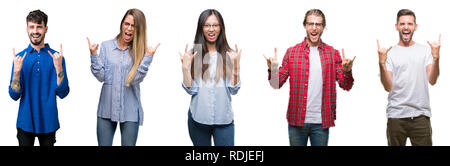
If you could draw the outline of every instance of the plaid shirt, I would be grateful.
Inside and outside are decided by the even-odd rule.
[[[272,87],[279,88],[285,83],[288,77],[290,77],[290,91],[289,104],[287,112],[287,119],[289,124],[295,126],[304,126],[305,116],[307,104],[308,80],[309,76],[309,46],[307,43],[305,38],[303,42],[292,47],[287,50],[282,62],[282,66],[279,68],[279,72],[273,72],[272,77],[279,78],[279,82],[271,80],[271,73],[269,71],[269,79]],[[335,126],[336,114],[336,85],[335,81],[337,81],[342,89],[349,91],[352,88],[354,80],[352,76],[352,72],[344,72],[342,66],[342,60],[339,52],[332,47],[320,41],[318,48],[321,61],[323,81],[322,106],[321,111],[322,125],[323,129]]]

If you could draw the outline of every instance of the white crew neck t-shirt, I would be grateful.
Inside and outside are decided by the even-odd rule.
[[[416,43],[413,46],[405,47],[396,45],[388,52],[386,66],[387,66],[387,70],[393,72],[392,83],[392,89],[388,96],[387,115],[388,118],[404,118],[415,117],[423,115],[431,117],[431,113],[428,86],[428,79],[426,70],[426,66],[432,64],[433,60],[430,47]]]

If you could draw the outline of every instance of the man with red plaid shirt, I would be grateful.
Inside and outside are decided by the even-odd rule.
[[[275,47],[275,57],[266,58],[269,69],[269,81],[271,86],[278,90],[286,81],[290,76],[290,95],[287,115],[290,145],[293,146],[306,146],[309,138],[312,146],[328,146],[329,128],[335,126],[336,112],[336,80],[341,88],[348,91],[352,88],[354,80],[352,76],[352,65],[355,58],[351,59],[346,59],[342,49],[342,60],[338,51],[332,47],[322,42],[320,38],[326,25],[325,17],[322,11],[318,9],[311,9],[306,13],[303,23],[307,35],[303,42],[289,48],[286,53],[282,62],[282,66],[278,68],[278,63]]]

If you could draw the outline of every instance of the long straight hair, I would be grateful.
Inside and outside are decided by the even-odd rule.
[[[133,8],[134,9],[129,9],[125,14],[121,22],[120,27],[120,32],[117,36],[116,38],[119,39],[123,37],[123,32],[122,27],[124,23],[125,18],[129,15],[132,15],[134,18],[134,34],[132,42],[130,44],[131,48],[130,46],[129,54],[132,58],[133,63],[131,68],[127,76],[126,81],[126,86],[130,86],[129,85],[134,78],[136,74],[138,66],[139,66],[144,56],[147,43],[146,24],[146,19],[144,14],[141,10]]]
[[[212,15],[216,16],[219,22],[220,32],[216,41],[216,49],[218,53],[219,53],[221,57],[217,59],[216,77],[215,79],[217,83],[221,76],[224,80],[231,75],[231,69],[230,65],[231,60],[227,54],[227,52],[233,50],[229,46],[227,40],[225,30],[225,24],[222,16],[217,10],[213,9],[207,9],[200,14],[198,21],[196,33],[194,43],[195,44],[194,49],[200,51],[199,45],[201,48],[201,55],[198,54],[194,59],[201,58],[201,64],[196,63],[191,66],[191,74],[193,79],[200,77],[199,75],[194,72],[194,66],[198,65],[202,65],[202,69],[201,75],[204,76],[203,80],[209,80],[209,74],[204,74],[209,67],[209,63],[205,64],[202,62],[205,60],[209,60],[209,56],[205,57],[208,52],[207,46],[207,42],[203,32],[203,28],[207,18]]]

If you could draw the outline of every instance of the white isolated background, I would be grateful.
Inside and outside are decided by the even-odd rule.
[[[374,0],[370,1],[344,0],[339,1],[327,0],[308,1],[304,0],[256,1],[228,0],[194,0],[190,1],[174,0],[138,0],[116,1],[97,0],[59,1],[44,0],[38,1],[19,0],[5,2],[0,8],[2,38],[0,42],[0,79],[0,87],[4,88],[0,96],[0,133],[0,145],[13,146],[19,145],[16,138],[16,124],[19,102],[10,98],[7,89],[9,85],[12,63],[12,47],[18,52],[27,47],[29,41],[26,31],[26,16],[31,10],[40,9],[49,16],[48,31],[45,42],[58,51],[62,42],[66,60],[70,91],[69,95],[63,100],[58,99],[59,118],[61,126],[56,135],[56,146],[96,146],[96,112],[102,84],[91,74],[89,52],[86,37],[90,37],[92,42],[97,43],[111,39],[119,33],[120,22],[127,9],[137,8],[143,11],[147,18],[148,43],[154,46],[161,43],[145,79],[141,86],[141,97],[144,110],[144,125],[140,127],[137,146],[170,146],[174,145],[191,146],[187,125],[187,113],[191,97],[181,88],[182,74],[178,52],[183,51],[186,43],[192,44],[199,15],[205,9],[215,8],[223,14],[229,44],[234,48],[235,43],[242,49],[241,68],[242,87],[238,94],[232,97],[232,103],[235,114],[235,144],[244,146],[289,145],[286,115],[289,93],[289,82],[279,90],[272,89],[267,80],[267,66],[262,54],[273,57],[273,48],[278,47],[278,58],[280,62],[287,48],[295,45],[303,40],[305,33],[302,23],[306,11],[313,8],[319,8],[326,14],[327,26],[322,37],[323,41],[338,49],[345,48],[346,57],[357,56],[353,67],[354,85],[350,93],[338,88],[336,127],[330,129],[329,145],[335,146],[387,145],[386,136],[386,116],[387,94],[380,83],[376,39],[379,39],[382,46],[386,47],[398,43],[398,34],[394,27],[398,10],[405,8],[411,9],[416,13],[418,26],[414,40],[425,45],[427,40],[435,42],[442,33],[441,62],[441,74],[436,85],[430,87],[431,106],[432,110],[433,145],[450,145],[448,96],[450,82],[448,78],[450,22],[446,19],[450,14],[447,9],[448,4],[445,0],[403,1]],[[117,128],[114,145],[120,145],[120,129]]]

